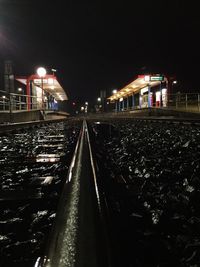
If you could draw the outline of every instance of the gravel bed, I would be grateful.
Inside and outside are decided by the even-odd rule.
[[[43,255],[47,240],[56,215],[57,206],[62,187],[66,180],[69,167],[80,129],[80,125],[70,122],[62,122],[58,123],[53,123],[34,129],[16,131],[16,133],[1,134],[0,139],[0,267],[15,266],[23,267],[33,266],[38,256]]]
[[[116,260],[115,266],[154,267],[167,267],[171,266],[182,267],[200,267],[200,127],[180,124],[138,121],[116,121],[108,123],[91,123],[96,152],[95,156],[99,165],[101,176],[101,181],[107,200],[111,216],[111,237]]]

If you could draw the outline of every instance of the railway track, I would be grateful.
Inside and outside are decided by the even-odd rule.
[[[98,267],[104,266],[113,267],[129,266],[146,267],[168,266],[185,267],[197,267],[200,261],[200,240],[199,236],[200,222],[200,129],[198,121],[191,120],[157,119],[153,118],[89,120],[84,121],[79,135],[80,124],[68,125],[68,137],[64,126],[46,127],[37,130],[31,137],[25,132],[18,132],[13,140],[15,147],[10,147],[9,136],[1,136],[0,143],[1,154],[0,159],[2,173],[1,194],[0,206],[2,215],[0,221],[3,231],[0,235],[2,257],[4,266],[67,267],[77,266]],[[16,151],[20,151],[20,156],[16,156]],[[17,229],[16,233],[11,232],[13,228]],[[24,251],[23,255],[19,257],[20,251]]]

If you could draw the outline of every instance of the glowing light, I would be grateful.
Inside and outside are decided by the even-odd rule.
[[[88,105],[88,102],[85,102],[85,105]]]
[[[37,70],[37,74],[41,77],[45,77],[46,73],[46,69],[43,67],[39,67]]]
[[[149,82],[150,80],[150,76],[149,75],[145,75],[144,78],[144,79],[145,82]]]
[[[156,101],[160,101],[160,91],[157,91],[156,94]]]
[[[54,79],[52,78],[48,78],[48,84],[50,85],[54,83]]]
[[[142,95],[146,92],[148,92],[148,87],[144,87],[146,88],[142,88],[141,91],[141,95]]]
[[[166,94],[167,90],[168,89],[164,88],[162,90],[162,94]]]
[[[111,92],[114,94],[118,93],[117,92],[117,90],[115,89]]]
[[[121,103],[123,101],[123,97],[122,96],[119,100]]]
[[[100,96],[99,98],[98,96],[97,101],[100,102],[101,100]]]
[[[22,92],[22,88],[18,88],[18,91],[21,92]]]

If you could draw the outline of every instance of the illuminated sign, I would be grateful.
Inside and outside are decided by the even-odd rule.
[[[150,76],[150,81],[163,81],[164,80],[164,76]]]
[[[34,79],[34,83],[37,84],[41,84],[43,81],[43,84],[47,84],[51,85],[54,84],[54,79],[53,78],[50,78],[46,79]]]

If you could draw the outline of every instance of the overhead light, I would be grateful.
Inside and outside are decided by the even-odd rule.
[[[45,77],[46,73],[46,69],[43,67],[39,67],[37,70],[37,74],[41,77]]]

